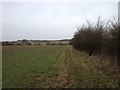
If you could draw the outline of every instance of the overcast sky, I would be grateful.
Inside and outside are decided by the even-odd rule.
[[[101,17],[101,18],[106,20],[110,18],[110,19],[114,17],[115,15],[117,18],[118,10],[117,2],[49,2],[45,1],[47,2],[3,2],[2,5],[2,40],[9,40],[28,39],[65,39],[72,38],[74,34],[75,30],[76,31],[78,30],[76,28],[86,22],[87,19],[94,22],[100,15]]]

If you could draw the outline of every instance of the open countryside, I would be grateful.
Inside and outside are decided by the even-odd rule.
[[[101,1],[101,2],[93,0],[82,2],[79,0],[54,0],[50,1],[46,0],[38,0],[41,2],[19,2],[22,0],[18,0],[18,2],[6,2],[1,3],[0,7],[2,12],[0,13],[2,29],[2,38],[0,42],[1,52],[2,52],[1,57],[1,62],[2,73],[1,77],[2,85],[2,89],[27,89],[53,88],[57,89],[62,88],[109,88],[120,89],[120,1],[110,2],[105,2]]]
[[[119,83],[118,79],[119,73],[115,72],[116,71],[111,68],[106,66],[103,66],[103,64],[99,59],[98,57],[92,57],[94,56],[89,57],[85,52],[80,52],[75,49],[70,45],[17,45],[13,46],[3,46],[2,49],[3,49],[2,53],[3,76],[3,80],[2,85],[3,83],[3,88],[98,88],[96,87],[103,88],[118,88],[119,86],[118,82]]]

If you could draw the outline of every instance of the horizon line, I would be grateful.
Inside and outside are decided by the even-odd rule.
[[[42,40],[40,41],[46,40],[50,41],[51,40],[66,40],[71,39],[73,38],[68,38],[56,39],[28,39],[24,38],[22,39],[10,40],[1,40],[0,42],[7,41],[12,41],[25,40]]]

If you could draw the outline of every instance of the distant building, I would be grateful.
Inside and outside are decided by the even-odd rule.
[[[23,46],[24,45],[29,45],[30,44],[28,40],[24,39],[22,41]]]
[[[21,40],[17,40],[19,41],[16,41],[16,45],[22,45],[22,41]]]
[[[48,43],[44,41],[41,41],[37,43],[40,45],[47,45]]]
[[[30,40],[22,39],[24,40],[20,40],[16,41],[15,45],[32,45],[32,42]]]
[[[33,41],[28,41],[29,45],[35,45],[35,42]]]

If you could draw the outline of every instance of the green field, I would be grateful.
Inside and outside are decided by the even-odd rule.
[[[60,87],[65,88],[74,88],[78,87],[83,88],[93,88],[100,87],[117,88],[118,86],[118,74],[115,74],[111,72],[100,69],[96,67],[99,63],[99,61],[95,59],[97,58],[87,56],[85,53],[74,50],[71,46],[57,45],[33,45],[27,46],[22,45],[24,46],[3,46],[2,49],[3,49],[2,54],[2,80],[3,88],[42,88],[56,88]]]

